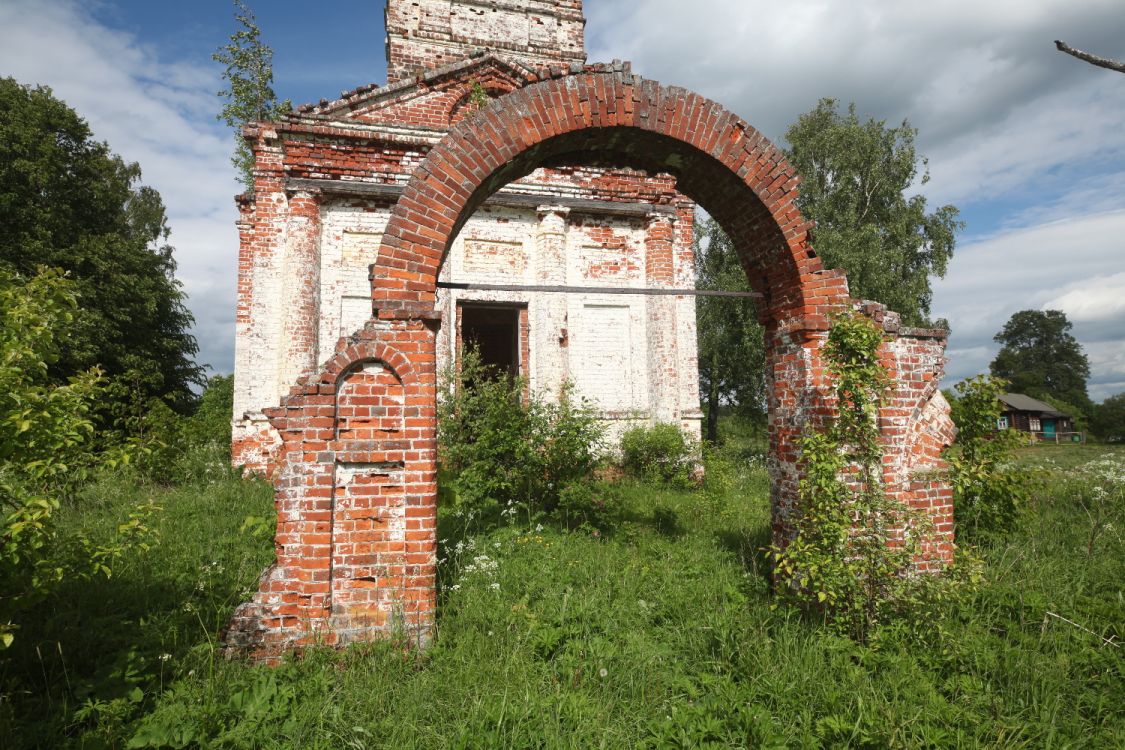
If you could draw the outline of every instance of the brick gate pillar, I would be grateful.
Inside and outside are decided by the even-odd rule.
[[[536,373],[538,380],[531,385],[556,396],[569,375],[567,300],[563,294],[539,294],[532,297],[530,308],[532,335],[536,337],[530,353],[535,362],[530,372]],[[567,281],[567,262],[566,233],[570,209],[562,206],[544,205],[538,208],[538,225],[535,237],[535,255],[534,264],[536,283],[542,285],[565,285]]]
[[[677,298],[666,296],[649,296],[645,299],[648,339],[647,361],[649,377],[649,393],[653,420],[661,422],[674,422],[678,420],[680,364],[677,354]],[[673,246],[674,242],[675,217],[669,213],[653,212],[648,214],[645,235],[645,251],[646,287],[671,288],[675,283]]]
[[[257,594],[237,608],[222,638],[230,654],[244,652],[270,660],[289,649],[317,643],[332,645],[375,639],[397,633],[427,641],[434,618],[436,573],[436,318],[420,319],[409,315],[373,321],[338,345],[336,356],[317,374],[301,378],[278,407],[266,411],[281,440],[275,500],[278,518],[275,540],[276,561],[260,578]]]
[[[315,373],[318,364],[319,348],[318,335],[320,303],[320,242],[321,226],[319,196],[301,190],[289,198],[286,230],[284,270],[282,280],[284,301],[278,370],[279,395],[285,395],[297,378]]]

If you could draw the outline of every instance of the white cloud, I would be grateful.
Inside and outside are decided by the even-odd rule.
[[[1112,394],[1112,383],[1125,380],[1125,209],[1089,216],[1080,216],[1005,233],[972,243],[959,249],[946,278],[934,281],[934,315],[950,319],[953,329],[950,345],[949,382],[986,370],[997,349],[993,337],[1014,312],[1029,309],[1063,309],[1074,326],[1073,333],[1086,350],[1092,364],[1091,396],[1097,399]]]
[[[1125,108],[1120,75],[1092,67],[1057,52],[1051,40],[1062,38],[1108,55],[1125,56],[1125,17],[1117,0],[1042,0],[1038,2],[959,0],[937,3],[918,0],[873,0],[861,4],[803,0],[780,4],[756,0],[734,3],[724,0],[653,0],[625,3],[614,0],[587,0],[590,59],[630,58],[639,73],[700,91],[740,114],[774,141],[781,141],[787,126],[824,96],[856,102],[859,113],[896,123],[907,117],[920,132],[919,149],[930,157],[932,179],[924,192],[937,203],[987,201],[1013,192],[1027,203],[1056,200],[1078,186],[1046,178],[1051,171],[1082,166],[1090,173],[1110,162],[1125,164]]]
[[[1125,343],[1119,341],[1103,341],[1084,344],[1084,348],[1091,364],[1092,375],[1089,385],[1090,396],[1096,401],[1100,401],[1109,396],[1125,392]]]
[[[986,369],[997,348],[991,339],[1013,312],[1057,303],[1074,314],[1075,334],[1086,347],[1092,363],[1091,392],[1097,397],[1113,381],[1125,381],[1122,352],[1125,322],[1108,278],[1125,271],[1125,105],[1122,75],[1089,66],[1056,51],[1054,38],[1109,56],[1125,57],[1125,19],[1119,0],[946,0],[873,0],[861,3],[797,0],[782,4],[753,0],[644,0],[586,0],[590,59],[628,58],[640,74],[700,91],[741,115],[777,142],[789,124],[824,96],[855,102],[859,113],[897,123],[906,117],[919,131],[919,150],[928,156],[932,180],[923,189],[934,205],[951,201],[968,210],[1009,212],[990,219],[1005,232],[968,241],[958,249],[945,280],[935,280],[934,313],[951,321],[950,382]]]
[[[641,74],[700,90],[745,115],[770,136],[780,136],[786,125],[823,95],[856,101],[862,110],[895,120],[909,116],[933,142],[959,137],[967,131],[1000,121],[1016,106],[1047,93],[1092,79],[1114,84],[1113,74],[1100,72],[1057,52],[1050,40],[1062,37],[1113,54],[1125,51],[1122,35],[1125,25],[1117,0],[1057,0],[989,2],[958,0],[936,3],[917,0],[873,0],[861,4],[802,0],[781,4],[755,0],[733,3],[728,0],[650,0],[626,3],[615,0],[586,0],[588,45],[591,59],[629,58]]]
[[[1108,163],[1125,163],[1125,99],[1119,95],[1121,82],[1096,75],[1074,87],[1047,92],[1012,107],[1003,119],[987,128],[969,126],[958,136],[930,152],[932,182],[926,193],[937,202],[963,202],[1012,194],[1035,201],[1033,193],[1045,191],[1048,195],[1082,188],[1087,176],[1081,175],[1079,184],[1061,183],[1051,170],[1086,165],[1089,170]],[[1117,198],[1123,195],[1118,185]]]
[[[1108,321],[1121,323],[1125,322],[1125,271],[1108,276],[1097,277],[1070,284],[1064,293],[1044,303],[1044,309],[1053,309],[1062,310],[1072,322],[1097,322]]]
[[[163,61],[156,50],[130,35],[98,24],[79,3],[67,0],[45,3],[32,0],[6,0],[0,7],[0,70],[25,84],[44,84],[88,121],[96,139],[107,141],[114,151],[142,166],[144,182],[158,189],[166,205],[178,267],[196,322],[195,333],[201,347],[199,360],[223,372],[232,368],[234,297],[237,267],[236,213],[232,198],[239,190],[229,158],[234,138],[213,119],[218,105],[214,92],[221,86],[216,70],[203,62]]]

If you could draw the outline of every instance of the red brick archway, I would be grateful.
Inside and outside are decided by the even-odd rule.
[[[381,318],[408,317],[433,308],[436,279],[446,252],[466,219],[495,191],[546,163],[599,161],[677,175],[677,188],[696,201],[721,223],[741,251],[752,286],[766,295],[770,318],[796,316],[807,324],[823,327],[823,285],[813,283],[823,268],[809,244],[809,226],[795,206],[799,177],[780,151],[741,118],[693,92],[641,79],[620,66],[549,78],[492,101],[470,120],[455,127],[418,168],[393,212],[373,272],[375,308]],[[843,286],[837,283],[835,304],[847,301]]]
[[[751,285],[765,296],[761,307],[768,355],[771,498],[775,539],[784,540],[800,474],[796,439],[805,427],[831,414],[830,387],[820,354],[832,312],[859,308],[887,331],[882,357],[896,386],[879,418],[885,449],[884,478],[889,494],[929,514],[935,525],[919,567],[944,564],[953,555],[951,490],[929,471],[941,467],[940,449],[952,439],[948,411],[937,387],[944,364],[944,332],[902,328],[897,315],[876,304],[852,301],[842,272],[824,270],[810,244],[809,225],[795,208],[799,178],[780,152],[743,120],[693,92],[642,79],[621,65],[544,72],[538,81],[498,99],[454,127],[419,166],[393,211],[371,274],[374,316],[360,332],[341,342],[341,351],[319,377],[301,379],[281,406],[267,414],[282,436],[278,485],[278,562],[263,575],[258,595],[238,610],[227,637],[228,644],[267,654],[315,640],[334,644],[371,638],[398,627],[426,636],[433,621],[436,566],[436,375],[435,371],[436,281],[445,255],[464,222],[492,193],[539,166],[582,162],[634,167],[677,175],[677,187],[715,217],[735,242]],[[359,429],[341,429],[342,407]]]

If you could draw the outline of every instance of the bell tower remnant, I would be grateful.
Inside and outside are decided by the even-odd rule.
[[[586,59],[584,43],[584,20],[581,0],[412,0],[405,2],[390,0],[385,9],[388,81],[392,83],[458,62],[476,52],[491,51],[502,57],[515,57],[528,64],[541,66],[583,64]]]

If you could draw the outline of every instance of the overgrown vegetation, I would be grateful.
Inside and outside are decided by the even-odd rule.
[[[160,507],[143,524],[160,545],[123,544],[109,575],[64,576],[23,609],[16,640],[0,659],[0,733],[7,747],[491,747],[495,746],[786,747],[1118,746],[1125,742],[1125,671],[1119,644],[1125,613],[1118,584],[1124,578],[1125,452],[1098,454],[1089,446],[1028,450],[1020,460],[1045,476],[1042,492],[1030,497],[1006,533],[979,536],[986,581],[979,587],[929,604],[925,647],[908,628],[882,628],[871,642],[840,636],[837,628],[776,606],[763,549],[770,541],[768,486],[760,425],[724,419],[701,486],[682,490],[654,478],[590,482],[592,430],[580,405],[562,404],[557,413],[526,397],[522,383],[476,376],[469,356],[469,387],[455,392],[442,408],[476,423],[456,429],[461,470],[475,458],[513,465],[511,450],[530,452],[530,475],[496,484],[512,505],[446,471],[439,522],[439,616],[433,644],[423,652],[395,642],[305,653],[272,670],[218,657],[216,636],[235,606],[249,595],[272,554],[271,487],[236,475],[227,464],[230,379],[213,380],[195,417],[152,420],[130,464],[91,473],[58,503],[51,522],[57,539],[87,539],[91,549],[115,547],[138,507]],[[553,509],[525,493],[551,472],[562,487]],[[851,403],[874,404],[874,394],[853,384]],[[476,441],[471,429],[496,433]],[[472,482],[493,481],[478,470]]]
[[[434,642],[424,653],[393,643],[309,652],[273,670],[219,659],[214,636],[273,555],[270,534],[241,532],[246,515],[269,515],[270,487],[230,475],[163,488],[121,474],[92,484],[60,512],[61,530],[83,528],[95,539],[108,538],[138,500],[152,498],[165,508],[154,520],[160,551],[133,550],[109,579],[69,582],[35,608],[26,630],[28,649],[13,650],[0,668],[0,732],[9,747],[218,747],[231,748],[454,747],[956,747],[1121,746],[1125,741],[1125,666],[1119,643],[1125,619],[1119,584],[1125,577],[1125,508],[1119,495],[1107,498],[1101,521],[1089,506],[1091,459],[1112,468],[1119,488],[1125,453],[1082,447],[1027,451],[1023,458],[1048,476],[1011,533],[981,542],[986,582],[961,599],[943,601],[933,613],[942,624],[923,648],[908,634],[889,630],[876,646],[860,644],[774,603],[762,549],[770,539],[767,477],[753,430],[724,420],[721,455],[734,468],[725,492],[682,491],[624,479],[616,488],[617,512],[599,534],[548,523],[465,523],[451,503],[440,509],[440,610]]]
[[[115,440],[104,434],[97,438],[92,413],[108,387],[99,369],[92,368],[59,385],[50,376],[51,366],[57,362],[69,336],[79,300],[74,283],[57,271],[44,270],[28,279],[0,268],[0,561],[0,651],[12,646],[25,649],[31,646],[15,642],[27,630],[22,621],[37,604],[70,584],[112,576],[122,558],[148,549],[157,538],[152,523],[161,508],[150,499],[133,505],[111,535],[94,538],[79,526],[63,531],[58,515],[80,500],[85,487],[106,474],[127,470],[139,477],[167,482],[196,472],[190,463],[204,449],[213,451],[204,461],[213,464],[215,447],[224,461],[229,450],[230,379],[217,378],[202,400],[202,408],[192,417],[180,417],[156,398],[147,420],[161,420],[162,430],[132,428],[127,439]]]
[[[462,352],[458,368],[445,373],[438,413],[438,434],[444,501],[470,516],[493,519],[503,516],[537,522],[549,514],[573,524],[596,523],[600,503],[592,486],[594,469],[602,451],[604,430],[591,406],[573,396],[568,388],[556,402],[528,393],[527,382],[489,371],[472,348]]]
[[[622,468],[634,477],[683,489],[690,486],[695,468],[698,464],[699,448],[689,439],[678,425],[670,423],[658,423],[651,426],[636,426],[624,432],[621,439]]]
[[[957,534],[960,541],[976,540],[985,535],[1009,532],[1016,524],[1028,500],[1033,480],[1026,469],[1013,465],[1013,452],[1026,441],[1016,430],[998,428],[998,421],[1004,407],[998,397],[1007,391],[1008,383],[1002,379],[980,375],[956,384],[953,417],[958,429],[956,447],[945,456],[949,462],[957,512]]]
[[[129,461],[130,446],[95,446],[92,410],[107,386],[100,370],[92,368],[71,378],[65,385],[53,382],[48,371],[58,361],[75,315],[78,297],[73,284],[58,272],[45,270],[27,280],[0,267],[0,653],[13,645],[27,610],[56,590],[65,580],[78,581],[110,576],[117,560],[134,546],[146,549],[153,535],[146,522],[159,509],[150,502],[134,508],[112,538],[95,541],[80,529],[69,535],[59,531],[57,518],[61,505],[72,497],[99,468]]]
[[[779,595],[822,617],[830,627],[863,643],[878,637],[888,623],[898,627],[916,625],[932,614],[930,610],[938,581],[912,572],[921,551],[920,538],[926,535],[926,520],[886,494],[883,482],[883,457],[877,416],[889,383],[877,353],[884,333],[866,318],[850,314],[835,318],[824,349],[827,368],[834,380],[837,417],[822,428],[806,432],[799,440],[804,472],[799,483],[798,498],[790,518],[795,533],[792,541],[770,548],[776,567]],[[952,578],[940,583],[951,585]]]

